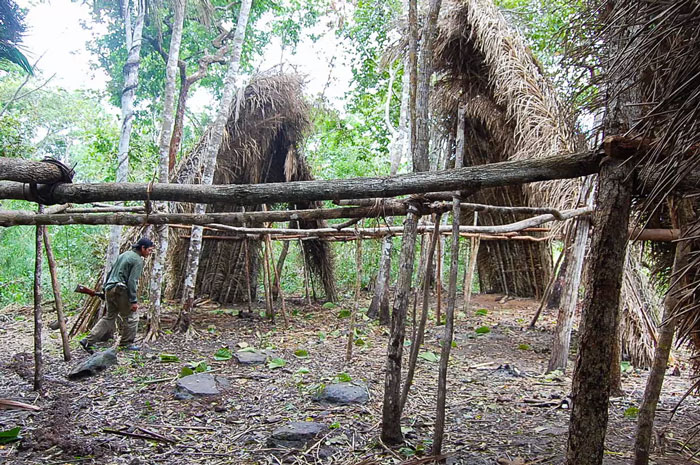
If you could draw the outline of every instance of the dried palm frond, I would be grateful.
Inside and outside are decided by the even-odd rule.
[[[437,70],[440,74],[437,96],[437,103],[445,113],[454,112],[460,102],[473,107],[469,112],[471,116],[480,118],[494,133],[492,138],[508,142],[503,148],[507,150],[507,159],[539,158],[574,151],[577,145],[572,117],[564,111],[553,88],[544,75],[537,61],[517,31],[509,25],[503,14],[490,0],[453,1],[444,3],[435,53]],[[581,184],[577,179],[534,184],[526,187],[529,202],[533,205],[572,208]],[[496,119],[492,110],[497,108],[502,115]],[[494,131],[496,125],[505,130]]]

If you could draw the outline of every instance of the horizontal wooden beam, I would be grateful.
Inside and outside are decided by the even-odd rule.
[[[86,203],[106,201],[126,201],[149,200],[200,203],[219,203],[241,205],[255,205],[277,203],[295,203],[312,201],[367,198],[377,197],[384,198],[402,195],[461,190],[470,192],[477,189],[584,176],[597,172],[602,155],[597,152],[587,152],[537,159],[510,161],[435,172],[414,173],[388,177],[307,181],[255,184],[207,185],[126,183],[58,184],[52,189],[50,201],[54,203]],[[39,200],[22,184],[3,180],[0,184],[0,199]]]
[[[19,158],[14,158],[0,157],[0,180],[11,181],[33,184],[52,184],[60,182],[66,182],[66,173],[56,164],[50,162],[26,160]]]

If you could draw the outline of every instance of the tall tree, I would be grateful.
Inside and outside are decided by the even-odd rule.
[[[127,60],[123,67],[124,83],[121,96],[121,126],[117,157],[117,171],[116,182],[128,182],[129,168],[129,146],[134,116],[134,104],[139,71],[142,36],[146,13],[146,0],[122,0],[121,7],[121,12],[124,23],[125,40],[127,52]],[[118,254],[121,240],[122,226],[114,225],[111,229],[106,258],[106,270],[110,269]]]
[[[204,166],[201,184],[212,184],[216,163],[216,158],[222,141],[226,123],[230,114],[234,93],[236,87],[240,61],[252,0],[242,0],[239,12],[237,26],[232,45],[232,51],[218,111],[210,130],[209,142],[204,150],[202,155]],[[176,326],[181,331],[188,331],[190,323],[190,312],[192,308],[202,243],[203,228],[199,226],[193,226],[190,236],[190,243],[188,251],[185,272],[182,308]],[[206,212],[206,204],[196,204],[195,213],[201,214]]]
[[[186,4],[186,0],[172,0],[172,7],[174,18],[168,59],[166,69],[166,82],[163,103],[163,118],[159,141],[159,160],[158,183],[167,183],[169,179],[170,161],[170,141],[172,136],[174,115],[173,116],[174,101],[176,86],[176,75],[179,59]],[[168,249],[168,225],[162,225],[156,229],[157,237],[157,248],[153,263],[150,290],[150,304],[148,318],[147,340],[153,340],[157,338],[160,327],[161,295],[165,257]],[[168,210],[168,203],[163,202],[156,208]]]

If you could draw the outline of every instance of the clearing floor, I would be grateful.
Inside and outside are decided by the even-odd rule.
[[[187,336],[167,331],[157,342],[144,345],[139,353],[119,352],[119,365],[83,381],[70,381],[65,377],[70,369],[88,356],[72,341],[74,361],[63,363],[58,332],[47,329],[54,315],[46,315],[44,329],[45,390],[41,395],[33,391],[33,322],[30,307],[8,307],[0,311],[0,398],[32,403],[43,409],[39,412],[0,410],[0,431],[20,425],[22,440],[0,447],[0,462],[8,464],[260,464],[299,463],[370,464],[419,463],[421,455],[429,451],[435,413],[438,365],[433,354],[439,356],[443,327],[430,320],[402,423],[407,444],[392,451],[379,441],[388,331],[360,313],[351,363],[345,362],[351,299],[336,307],[304,304],[303,299],[289,299],[289,327],[285,329],[282,318],[274,324],[262,319],[236,316],[240,309],[199,307],[193,317],[195,331]],[[562,464],[567,442],[572,359],[567,373],[544,376],[556,315],[545,311],[535,329],[526,328],[537,306],[537,302],[525,299],[501,300],[502,295],[476,295],[468,312],[459,312],[449,371],[446,436],[443,449],[449,456],[447,464]],[[699,398],[689,395],[669,422],[671,411],[693,383],[690,371],[682,358],[673,361],[681,376],[667,376],[657,417],[656,445],[652,459],[657,464],[699,464],[700,440],[690,439],[693,425],[700,423]],[[624,396],[612,398],[604,464],[629,464],[636,424],[635,407],[639,406],[648,372],[633,369],[623,373]],[[231,385],[219,396],[179,400],[173,394],[179,371],[189,362],[202,362],[216,375],[226,378]],[[294,420],[319,422],[325,429],[301,451],[271,446],[268,440],[274,430]],[[314,401],[314,396],[324,386],[339,380],[364,383],[371,397],[365,405],[333,406]],[[240,365],[235,359],[217,360],[244,348],[268,349],[273,363],[254,366]],[[137,433],[148,430],[174,442],[159,441],[110,434],[104,428]],[[175,315],[164,315],[164,327],[169,327]]]

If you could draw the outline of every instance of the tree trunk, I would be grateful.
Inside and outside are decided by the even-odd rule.
[[[236,30],[233,42],[231,57],[226,75],[219,109],[212,127],[210,140],[202,155],[204,167],[201,184],[208,185],[212,183],[216,166],[216,159],[230,112],[237,80],[241,54],[252,0],[243,0],[240,8]],[[191,310],[191,303],[194,297],[194,291],[199,264],[202,241],[202,228],[194,226],[192,230],[186,265],[183,295],[183,305],[181,313],[188,314]],[[195,214],[204,214],[206,210],[206,204],[196,204],[195,209]]]
[[[634,451],[635,452],[634,465],[648,465],[655,413],[659,399],[672,346],[678,311],[681,306],[681,291],[687,284],[687,280],[683,274],[688,265],[690,250],[690,241],[686,240],[677,241],[671,276],[671,284],[665,296],[664,307],[654,358],[639,411]],[[692,221],[692,211],[689,200],[681,200],[675,216],[673,211],[675,206],[671,205],[671,215],[674,220],[674,228],[680,228],[685,233],[689,221]]]
[[[422,346],[428,314],[430,289],[431,276],[433,268],[433,259],[437,243],[439,239],[439,234],[440,214],[435,219],[435,225],[426,256],[425,265],[422,269],[423,282],[422,285],[422,306],[420,320],[416,329],[415,321],[413,326],[415,335],[412,339],[411,349],[409,356],[408,369],[401,395],[400,408],[401,412],[403,412],[412,383],[420,347]]]
[[[43,258],[42,249],[42,244],[45,226],[36,226],[35,249],[35,266],[33,292],[34,294],[34,371],[33,390],[38,391],[42,390],[43,380],[42,336],[42,310],[41,306],[42,298],[41,278],[42,274],[42,262]],[[39,212],[43,207],[39,206]]]
[[[389,293],[388,291],[390,280],[391,257],[393,246],[393,237],[387,234],[382,241],[382,249],[378,273],[375,284],[374,294],[367,313],[370,318],[379,318],[382,314],[388,316],[388,305],[389,301],[388,297]],[[380,324],[388,324],[388,317],[383,322],[380,317]]]
[[[166,67],[166,79],[163,103],[163,121],[160,134],[159,145],[159,173],[158,177],[159,183],[167,183],[169,179],[169,145],[173,129],[173,112],[176,83],[175,82],[184,22],[186,0],[172,0],[172,6],[174,13],[173,26],[168,59]],[[157,235],[157,248],[153,261],[153,265],[151,273],[150,294],[150,303],[148,312],[146,340],[151,341],[157,339],[160,331],[161,296],[164,270],[164,265],[168,250],[169,229],[167,225],[162,225],[156,229]],[[168,212],[169,208],[167,203],[158,203],[156,209],[163,209]]]
[[[567,465],[601,465],[608,417],[608,407],[610,388],[610,370],[620,296],[625,258],[631,199],[630,168],[617,161],[611,160],[602,165],[599,181],[596,210],[593,222],[596,228],[592,239],[589,269],[580,335],[580,347],[572,384],[573,406],[570,419],[567,458]]]
[[[563,256],[561,264],[557,272],[556,267],[555,268],[556,275],[554,278],[554,282],[548,296],[545,296],[547,299],[545,304],[547,309],[558,309],[561,304],[563,294],[566,288],[567,272],[569,260],[568,255],[563,251],[562,251]]]
[[[65,362],[71,361],[71,356],[68,336],[60,287],[60,283],[57,276],[56,263],[49,237],[48,230],[44,229],[43,240],[48,262],[55,304],[57,312],[57,316],[62,342],[62,348]]]
[[[590,227],[590,217],[580,217],[575,222],[574,227],[573,241],[565,252],[569,258],[565,280],[565,285],[558,314],[558,319],[552,346],[551,354],[547,369],[548,373],[557,370],[565,371],[568,361],[572,327],[579,296],[579,291]],[[589,178],[583,185],[582,190],[585,194],[585,203],[588,208],[593,206],[592,180]]]
[[[404,225],[405,230],[402,241],[399,270],[399,275],[391,319],[391,331],[388,343],[384,392],[381,439],[386,443],[392,445],[404,442],[400,424],[401,414],[401,369],[402,357],[405,335],[405,324],[415,257],[415,250],[419,215],[417,207],[409,209]]]
[[[138,73],[140,62],[140,55],[142,40],[142,35],[146,11],[146,0],[134,0],[134,22],[132,27],[132,15],[131,0],[124,0],[122,4],[122,13],[125,24],[125,40],[127,52],[127,59],[123,69],[124,83],[121,98],[121,126],[117,157],[117,164],[116,183],[123,183],[128,182],[129,166],[129,146],[134,114],[134,105],[136,90],[138,83]],[[119,253],[122,230],[122,226],[113,226],[110,231],[110,237],[106,255],[105,276],[110,270]]]

